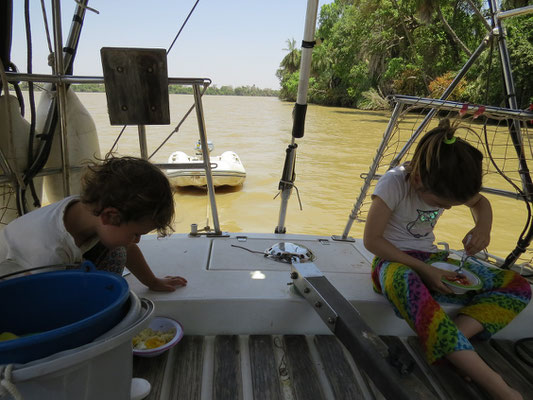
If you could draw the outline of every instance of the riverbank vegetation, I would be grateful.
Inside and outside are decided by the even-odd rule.
[[[271,89],[261,89],[255,86],[241,86],[237,87],[229,86],[221,86],[220,88],[215,85],[207,87],[206,95],[223,95],[246,96],[279,96],[279,91]],[[104,84],[78,84],[76,85],[72,85],[74,90],[78,92],[104,92],[105,88]],[[193,90],[191,86],[169,85],[169,94],[192,94]]]
[[[488,32],[482,17],[488,16],[487,1],[474,0],[335,0],[321,7],[316,36],[318,42],[313,51],[308,96],[309,103],[367,109],[381,109],[389,106],[384,97],[395,93],[408,95],[438,98],[472,54],[480,45]],[[497,39],[491,41],[451,95],[450,100],[506,107]],[[507,41],[519,108],[526,108],[533,100],[533,19],[532,14],[505,19]],[[286,48],[287,54],[282,60],[277,73],[281,85],[280,99],[296,101],[301,52],[294,39],[288,39]],[[533,4],[531,0],[503,1],[503,10]]]

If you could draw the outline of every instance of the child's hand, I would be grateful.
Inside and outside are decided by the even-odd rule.
[[[177,287],[186,286],[188,281],[184,278],[179,276],[167,276],[163,278],[156,278],[149,286],[149,290],[160,291],[174,291]]]
[[[490,241],[490,231],[486,231],[481,229],[474,228],[464,236],[463,242],[466,253],[470,256],[475,254],[483,250],[489,245]],[[467,239],[471,236],[470,240]]]
[[[442,278],[447,277],[451,278],[457,276],[456,272],[450,271],[442,270],[438,268],[428,265],[428,267],[420,272],[419,273],[426,286],[431,290],[446,294],[454,293],[447,285],[442,282]]]

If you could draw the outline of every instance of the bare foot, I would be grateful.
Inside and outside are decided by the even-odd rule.
[[[496,400],[523,400],[523,398],[521,394],[516,390],[510,387],[508,387],[509,391],[501,396],[492,397]]]
[[[522,395],[516,390],[509,386],[504,382],[503,385],[499,385],[494,391],[489,391],[489,393],[494,400],[523,400]]]

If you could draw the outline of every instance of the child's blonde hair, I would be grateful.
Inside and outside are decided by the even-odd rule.
[[[94,215],[99,215],[106,207],[114,207],[120,211],[121,222],[137,221],[144,218],[150,218],[154,223],[159,236],[169,235],[173,230],[171,226],[174,215],[173,191],[167,178],[163,172],[149,161],[134,157],[118,157],[108,154],[102,162],[90,164],[82,179],[82,186],[81,201],[94,207]]]
[[[483,170],[482,166],[483,154],[477,149],[459,137],[454,136],[456,131],[460,127],[451,124],[449,119],[442,119],[437,127],[427,132],[418,144],[408,168],[410,182],[414,183],[415,179],[419,178],[424,190],[444,199],[463,203],[471,198],[481,190]]]

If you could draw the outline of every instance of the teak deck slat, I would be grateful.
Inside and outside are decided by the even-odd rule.
[[[170,367],[169,382],[170,385],[169,398],[176,400],[200,400],[201,396],[204,346],[204,336],[184,336],[174,349],[174,361]]]
[[[161,393],[163,386],[164,373],[168,359],[169,352],[168,351],[156,357],[149,358],[139,357],[134,357],[133,368],[133,377],[142,378],[146,379],[151,385],[151,389],[150,393],[146,398],[146,400],[159,400],[161,397]]]
[[[314,335],[314,343],[319,357],[315,360],[310,351],[307,337],[303,335],[283,335],[283,359],[286,363],[289,381],[281,383],[273,335],[250,335],[248,341],[250,364],[251,392],[254,400],[283,400],[287,394],[286,390],[292,391],[292,398],[298,400],[321,400],[332,394],[336,400],[354,400],[372,398],[382,398],[372,385],[366,385],[365,365],[359,365],[342,347],[342,343],[333,335]],[[213,347],[208,346],[204,336],[186,336],[170,351],[153,358],[133,357],[133,376],[146,379],[153,385],[147,400],[200,400],[207,395],[202,393],[202,385],[212,381],[212,394],[208,395],[211,400],[242,400],[244,396],[243,378],[241,370],[240,337],[235,336],[215,336]],[[418,337],[407,338],[408,346],[416,353],[417,364],[411,375],[430,389],[432,394],[446,400],[488,400],[488,396],[476,385],[463,379],[450,364],[444,363],[429,366],[425,363]],[[507,382],[527,399],[533,399],[533,368],[519,360],[514,351],[512,340],[492,340],[488,342],[473,341],[476,350],[489,365],[504,377]],[[381,336],[382,340],[389,346],[393,346],[404,360],[412,356],[405,347],[405,343],[397,337]],[[212,348],[213,369],[204,370],[204,362],[212,357],[204,352]],[[321,364],[325,377],[318,375],[316,362]],[[356,364],[360,377],[354,372],[352,361]],[[212,371],[213,375],[208,377],[202,375],[207,371]],[[438,388],[431,387],[431,382]],[[330,386],[324,389],[323,384]],[[432,378],[427,380],[426,374]]]
[[[500,339],[496,340],[492,339],[494,340],[490,340],[491,345],[504,357],[509,360],[513,360],[513,367],[517,369],[526,379],[529,382],[533,382],[533,368],[522,361],[516,354],[514,348],[514,342],[509,340],[504,340]],[[524,344],[533,352],[533,349],[531,343]]]
[[[286,359],[290,377],[293,387],[295,400],[321,400],[325,398],[322,391],[314,364],[310,354],[308,345],[305,336],[301,335],[285,335],[283,337]]]
[[[353,371],[345,357],[340,343],[333,335],[318,335],[314,339],[324,367],[325,372],[331,386],[335,399],[340,400],[352,400],[363,399],[363,394]]]
[[[446,363],[436,365],[434,364],[428,366],[431,373],[434,379],[439,385],[441,390],[448,396],[447,398],[455,400],[488,400],[488,398],[482,390],[478,386],[471,382],[468,382],[455,371],[456,370]],[[418,337],[412,336],[407,339],[410,347],[414,349],[420,359],[425,359]]]
[[[253,393],[254,400],[282,400],[280,385],[279,376],[274,353],[272,336],[268,335],[251,335],[249,338],[249,349],[251,369]]]
[[[240,361],[239,339],[237,335],[220,335],[215,337],[214,352],[214,366],[213,389],[213,400],[242,400],[243,396],[242,385],[242,381]]]
[[[510,386],[521,393],[525,399],[533,399],[533,385],[526,380],[509,362],[505,357],[504,357],[486,341],[478,341],[473,343],[476,351],[492,369],[499,373]]]

